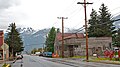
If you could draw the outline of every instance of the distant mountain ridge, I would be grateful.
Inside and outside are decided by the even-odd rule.
[[[116,21],[115,21],[114,25],[115,25],[117,29],[120,28],[120,20]],[[114,20],[120,19],[120,15],[119,15],[115,17],[114,16]]]
[[[44,44],[46,39],[46,35],[47,35],[50,29],[34,30],[33,28],[29,27],[27,28],[17,28],[17,29],[20,34],[22,38],[25,49],[23,50],[30,52],[32,49],[37,48],[42,48]]]

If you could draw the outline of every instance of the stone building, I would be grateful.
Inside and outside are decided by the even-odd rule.
[[[80,56],[85,56],[86,54],[86,40],[83,34],[81,33],[74,34],[72,33],[65,33],[64,36],[64,53],[65,57]],[[88,51],[89,55],[93,56],[92,55],[94,54],[103,55],[103,52],[106,48],[111,49],[112,45],[111,47],[112,39],[111,37],[90,37],[92,38],[88,38],[88,49],[89,53]],[[60,33],[59,32],[56,36],[55,43],[54,44],[54,48],[55,52],[57,52],[60,56],[61,54],[61,49],[62,51],[61,45],[61,41],[62,43],[61,38],[62,34]]]

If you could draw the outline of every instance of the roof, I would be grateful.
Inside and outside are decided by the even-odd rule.
[[[83,33],[64,33],[64,39],[75,38],[84,38],[84,37]],[[62,33],[57,33],[56,38],[58,40],[62,40]]]

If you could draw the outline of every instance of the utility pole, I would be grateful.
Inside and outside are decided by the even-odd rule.
[[[5,65],[6,63],[6,53],[4,41],[4,31],[2,35],[3,39],[3,43],[4,47],[3,52],[3,58]]]
[[[64,58],[64,19],[68,19],[68,17],[64,18],[65,17],[58,17],[58,19],[62,19],[62,58]]]
[[[12,51],[12,60],[13,58],[13,47],[14,41],[13,43],[14,39],[13,30],[12,31],[12,45],[11,43]]]
[[[44,42],[43,45],[42,54],[44,51]]]
[[[88,2],[86,3],[86,1],[86,0],[83,1],[85,2],[79,2],[76,4],[84,4],[84,8],[85,16],[85,25],[86,37],[86,60],[88,63],[88,38],[87,25],[87,17],[86,8],[86,4],[93,4],[94,3],[90,3]]]

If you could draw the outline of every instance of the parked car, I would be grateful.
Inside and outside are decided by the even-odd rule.
[[[43,56],[43,53],[40,53],[39,56]]]
[[[43,55],[45,57],[52,57],[52,52],[44,52]]]

